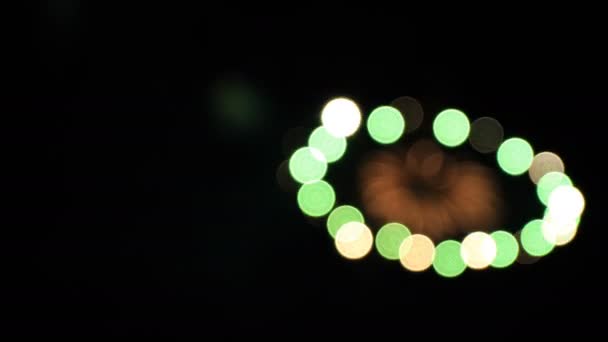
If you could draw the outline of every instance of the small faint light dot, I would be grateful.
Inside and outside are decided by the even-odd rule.
[[[557,187],[564,185],[572,185],[571,179],[565,174],[561,172],[556,171],[545,174],[541,177],[537,185],[537,195],[539,199],[543,204],[547,205],[551,194]]]
[[[541,152],[535,156],[531,165],[528,172],[531,180],[536,184],[539,182],[542,177],[550,172],[564,172],[564,164],[560,157],[554,153],[550,152]]]
[[[561,222],[565,222],[577,219],[583,212],[585,205],[585,199],[581,192],[575,187],[567,185],[562,185],[553,190],[550,195],[547,207],[548,207],[550,217]]]
[[[352,222],[357,222],[364,223],[364,218],[361,212],[356,208],[352,206],[346,205],[341,205],[343,206],[336,207],[330,214],[327,220],[327,228],[330,235],[335,238],[337,233],[341,226],[347,223]]]
[[[466,268],[466,266],[460,254],[461,246],[459,242],[452,240],[447,240],[442,242],[436,247],[434,260],[433,262],[433,266],[436,272],[442,276],[451,278],[462,274]]]
[[[306,127],[301,126],[297,126],[289,129],[284,135],[282,141],[282,148],[283,152],[286,156],[290,156],[299,148],[306,145],[310,130]]]
[[[373,245],[373,236],[371,231],[365,224],[358,222],[350,222],[341,226],[336,235],[335,242],[336,248],[341,255],[348,259],[358,259],[362,258],[369,253]]]
[[[327,162],[330,163],[334,162],[340,159],[344,154],[346,150],[347,143],[345,138],[341,137],[341,138],[336,137],[330,134],[325,128],[321,126],[314,130],[311,134],[308,141],[309,147],[314,148],[320,151],[324,156]]]
[[[294,152],[289,161],[289,171],[293,178],[300,183],[306,183],[316,181],[322,179],[325,175],[327,171],[327,163],[323,154],[318,149],[307,147],[303,147]]]
[[[425,270],[431,266],[433,262],[435,254],[435,248],[433,242],[427,236],[419,234],[414,234],[407,237],[402,243],[399,250],[400,263],[408,270],[417,272]]]
[[[319,217],[328,213],[333,207],[335,203],[335,194],[333,189],[330,184],[324,181],[317,181],[312,183],[308,183],[301,186],[298,192],[297,199],[298,204],[301,210],[306,214],[313,217]]]
[[[361,113],[359,108],[355,102],[346,98],[337,98],[328,102],[323,109],[321,117],[322,123],[329,133],[337,137],[347,137],[353,135],[358,129],[361,123]]]
[[[502,126],[496,119],[489,117],[483,117],[474,121],[471,125],[471,130],[469,138],[469,142],[474,149],[481,153],[488,153],[496,151],[504,139],[504,131]]]
[[[440,143],[448,147],[455,147],[465,142],[469,135],[470,129],[470,124],[466,115],[461,111],[454,109],[446,109],[438,114],[433,123],[433,131],[436,138]]]
[[[515,176],[520,175],[527,171],[532,163],[534,153],[530,144],[525,140],[521,138],[510,138],[503,142],[500,146],[497,152],[497,157],[498,163],[501,169],[508,174]]]
[[[406,133],[411,132],[419,128],[423,121],[424,115],[423,109],[420,103],[416,99],[407,96],[403,96],[396,99],[391,102],[391,106],[395,108],[401,112],[405,119],[406,125]]]
[[[402,224],[396,223],[388,223],[381,228],[376,235],[376,239],[375,241],[376,247],[381,256],[390,260],[399,260],[399,249],[402,242],[411,234],[408,228]]]
[[[286,192],[291,193],[296,193],[300,185],[300,184],[296,182],[290,174],[289,169],[289,160],[285,160],[278,166],[276,174],[277,182],[281,189]]]
[[[545,239],[542,230],[542,226],[543,220],[536,219],[527,223],[524,227],[521,232],[521,243],[523,248],[526,252],[532,256],[539,257],[547,255],[554,248],[554,244],[550,242]]]
[[[473,269],[483,269],[489,266],[495,260],[497,253],[497,248],[496,243],[492,237],[488,234],[483,232],[473,232],[466,236],[462,243],[461,251],[461,255],[466,265]]]
[[[519,252],[519,245],[516,238],[510,233],[505,231],[495,231],[490,234],[495,241],[497,250],[496,257],[490,266],[497,268],[504,268],[510,266],[517,259]]]
[[[391,144],[398,140],[403,134],[406,124],[402,115],[396,108],[389,106],[382,106],[375,109],[369,116],[367,122],[367,128],[372,139],[381,144]]]

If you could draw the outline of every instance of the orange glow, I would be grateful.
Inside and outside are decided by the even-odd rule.
[[[503,204],[498,186],[493,173],[487,168],[473,162],[457,161],[445,154],[441,148],[430,140],[419,140],[404,151],[400,150],[376,152],[359,169],[361,197],[367,215],[380,222],[398,222],[406,225],[415,233],[425,234],[437,240],[463,232],[468,232],[473,229],[488,228],[499,226]]]

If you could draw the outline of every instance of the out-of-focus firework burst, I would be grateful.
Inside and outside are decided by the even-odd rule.
[[[414,233],[424,234],[438,241],[444,238],[471,231],[495,229],[500,223],[503,204],[500,189],[494,175],[491,170],[473,161],[459,160],[443,152],[441,148],[432,141],[423,139],[415,142],[407,147],[389,151],[385,150],[373,153],[361,165],[359,171],[359,182],[362,200],[366,213],[379,223],[394,222],[404,223]]]

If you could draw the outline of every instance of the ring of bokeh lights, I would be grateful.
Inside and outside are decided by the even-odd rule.
[[[505,137],[503,128],[495,118],[481,117],[471,123],[470,118],[462,111],[451,107],[436,114],[432,127],[435,140],[449,150],[463,145],[468,140],[472,148],[483,154],[495,152],[497,165],[506,175],[515,177],[528,173],[530,179],[536,187],[536,195],[545,209],[539,217],[531,220],[515,234],[501,229],[486,229],[493,232],[472,231],[462,241],[446,240],[436,243],[427,235],[412,232],[402,222],[385,222],[374,236],[362,212],[351,204],[338,203],[333,187],[325,178],[329,165],[340,160],[348,148],[347,138],[354,136],[364,122],[371,140],[383,146],[395,143],[420,126],[423,117],[422,108],[414,98],[402,97],[387,105],[377,107],[363,120],[359,106],[351,99],[340,97],[329,101],[321,112],[321,125],[313,130],[308,139],[308,145],[295,150],[289,160],[289,174],[300,185],[297,200],[300,209],[305,215],[315,218],[327,216],[326,226],[338,252],[345,258],[351,260],[363,258],[375,248],[378,254],[385,259],[397,261],[409,271],[418,272],[432,268],[441,276],[451,278],[459,276],[468,268],[475,270],[507,268],[520,259],[529,260],[545,256],[558,247],[568,244],[575,237],[585,205],[584,196],[565,172],[564,162],[556,153],[546,151],[535,154],[532,145],[522,137]],[[410,118],[416,127],[407,127]]]

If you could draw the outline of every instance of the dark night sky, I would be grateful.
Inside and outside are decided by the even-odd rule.
[[[5,322],[19,333],[52,334],[173,335],[246,334],[272,332],[362,334],[377,331],[398,334],[496,334],[528,335],[523,331],[576,334],[599,330],[606,301],[602,277],[603,238],[598,182],[602,176],[604,100],[605,57],[600,22],[588,13],[518,14],[495,10],[470,20],[454,15],[422,17],[404,9],[388,15],[371,9],[356,14],[307,11],[289,15],[247,15],[233,11],[159,6],[118,9],[108,5],[65,0],[33,9],[25,36],[13,39],[22,53],[10,75],[9,111],[16,114],[3,125],[10,164],[17,167],[4,191],[11,197],[0,255],[6,276],[0,285]],[[587,196],[587,208],[576,241],[535,264],[482,272],[468,271],[456,280],[445,280],[430,271],[414,275],[374,254],[353,263],[339,257],[322,225],[316,226],[301,215],[292,197],[278,189],[274,172],[285,156],[282,147],[284,133],[297,126],[316,127],[320,109],[329,98],[342,95],[354,98],[365,112],[405,94],[419,99],[427,111],[427,119],[443,107],[458,107],[476,117],[490,114],[500,120],[509,135],[526,136],[538,150],[553,150],[564,158],[568,173]],[[218,115],[217,90],[227,83],[246,90],[253,102],[243,127]],[[508,196],[523,213],[532,202],[532,189],[514,181]],[[329,175],[347,189],[350,164],[368,147],[363,143],[356,145],[344,167]]]

